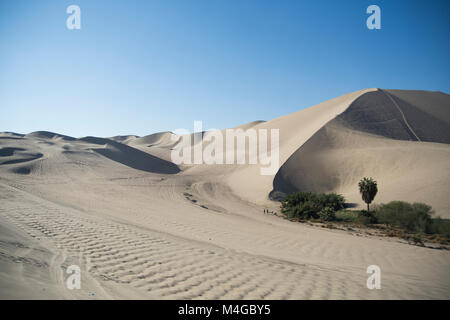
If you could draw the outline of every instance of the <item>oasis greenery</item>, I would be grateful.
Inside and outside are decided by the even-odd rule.
[[[446,238],[445,243],[447,243],[450,236],[450,220],[445,220],[438,218],[433,218],[434,212],[429,205],[422,203],[411,203],[400,201],[393,201],[386,204],[380,204],[373,211],[369,211],[369,207],[378,191],[377,182],[371,178],[363,178],[358,184],[360,192],[364,201],[367,205],[367,211],[363,210],[345,210],[345,198],[341,195],[334,193],[297,192],[286,196],[281,203],[281,211],[288,219],[304,221],[309,220],[325,222],[333,222],[368,226],[377,224],[377,228],[390,228],[390,232],[394,230],[402,230],[408,234],[412,234],[420,238],[420,235],[438,235]]]
[[[333,220],[335,212],[344,208],[345,200],[343,196],[335,193],[325,194],[326,193],[319,194],[308,192],[298,192],[287,196],[282,202],[281,207],[281,211],[290,219],[301,219],[299,220],[317,219],[321,218],[327,221]]]

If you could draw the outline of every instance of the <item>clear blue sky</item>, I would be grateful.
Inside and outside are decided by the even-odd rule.
[[[77,137],[89,135],[108,136],[119,134],[146,134],[183,128],[193,130],[193,120],[203,120],[204,128],[225,128],[260,119],[266,120],[302,109],[352,91],[370,87],[436,90],[450,93],[450,1],[386,1],[364,0],[346,1],[181,0],[138,1],[114,0],[64,0],[44,1],[0,0],[0,130],[27,133],[38,130],[48,130]],[[366,29],[366,9],[371,3],[381,6],[382,30]],[[81,30],[67,30],[66,25],[66,9],[71,3],[81,7]]]

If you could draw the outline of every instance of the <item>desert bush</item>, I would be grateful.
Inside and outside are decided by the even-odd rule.
[[[450,220],[445,220],[438,217],[438,218],[432,220],[432,222],[429,228],[431,233],[441,235],[445,237],[450,238]]]
[[[346,222],[355,222],[357,219],[359,214],[358,211],[342,210],[340,210],[335,213],[336,219],[337,221]]]
[[[361,210],[358,215],[355,221],[357,223],[365,225],[374,224],[375,224],[379,221],[378,220],[375,215],[371,211]]]
[[[336,219],[335,211],[330,207],[326,207],[322,209],[321,209],[318,214],[320,220],[325,221],[335,221]]]
[[[334,193],[328,194],[318,194],[310,192],[298,192],[287,196],[282,202],[281,207],[281,211],[290,219],[296,218],[304,220],[315,219],[320,219],[319,212],[327,208],[334,212],[344,208],[345,200],[343,196]],[[333,216],[328,215],[328,219]]]
[[[304,220],[315,219],[319,218],[318,217],[318,213],[321,209],[321,208],[318,204],[313,201],[307,201],[303,202],[296,205],[292,207],[287,207],[283,209],[282,208],[282,212],[286,214],[288,218],[296,218]]]
[[[345,205],[345,198],[341,195],[335,193],[331,193],[327,194],[323,193],[324,194],[319,194],[317,195],[318,199],[318,201],[322,206],[331,208],[334,212],[343,209]]]
[[[401,201],[392,201],[392,202],[378,206],[375,212],[375,216],[379,223],[386,224],[394,227],[398,227],[406,230],[410,232],[421,233],[432,233],[432,214],[434,213],[431,207],[423,203],[416,203],[412,204]]]

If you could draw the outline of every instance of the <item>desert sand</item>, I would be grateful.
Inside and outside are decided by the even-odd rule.
[[[396,240],[332,230],[326,230],[288,221],[278,216],[262,213],[266,209],[279,213],[279,203],[274,200],[292,191],[305,190],[340,193],[357,206],[363,206],[356,184],[363,176],[372,176],[378,181],[380,189],[374,203],[398,200],[427,202],[441,217],[450,218],[450,201],[447,194],[450,184],[450,95],[436,92],[367,89],[348,94],[286,116],[268,121],[256,121],[239,127],[246,129],[280,129],[280,169],[274,176],[261,176],[258,165],[177,165],[171,162],[170,152],[178,143],[171,132],[156,133],[144,137],[130,136],[75,138],[45,131],[34,132],[26,135],[7,132],[0,134],[0,299],[450,299],[450,255],[448,251],[415,246]],[[75,264],[81,267],[81,290],[68,290],[65,284],[67,267]],[[381,269],[381,290],[369,290],[366,286],[368,265],[378,265]]]

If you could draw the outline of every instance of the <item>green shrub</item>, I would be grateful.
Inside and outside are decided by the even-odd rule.
[[[331,208],[334,212],[345,208],[345,198],[341,195],[334,193],[330,193],[328,194],[319,194],[318,197],[319,202],[325,207],[327,207]]]
[[[315,219],[319,218],[318,217],[318,212],[321,209],[319,205],[313,201],[304,201],[306,202],[300,203],[292,207],[287,208],[282,212],[286,213],[288,218],[296,218],[304,220]]]
[[[328,194],[317,194],[310,192],[298,192],[287,196],[282,202],[281,207],[281,211],[290,219],[296,218],[305,220],[312,219],[316,219],[320,218],[319,212],[326,208],[328,208],[334,212],[344,208],[345,200],[343,196],[334,193]]]
[[[335,213],[335,215],[337,220],[343,222],[355,222],[357,219],[359,215],[360,214],[356,211],[342,210],[340,210]]]
[[[337,221],[349,223],[353,223],[361,225],[368,225],[377,223],[377,219],[376,218],[373,214],[372,212],[368,212],[364,210],[359,211],[355,210],[341,210],[335,213],[336,219]]]
[[[433,219],[430,228],[430,232],[436,234],[437,234],[450,238],[450,220],[446,220],[439,218],[435,218],[437,219]]]
[[[335,211],[330,207],[326,207],[322,209],[321,209],[318,214],[320,220],[325,221],[335,221],[336,219]]]
[[[357,223],[364,224],[364,225],[375,224],[379,221],[378,220],[374,214],[370,211],[363,210],[361,211],[360,211],[356,220]]]
[[[375,216],[379,223],[401,228],[410,232],[421,233],[428,233],[432,232],[432,217],[433,211],[431,207],[422,203],[416,203],[412,204],[401,201],[394,201],[389,203],[378,206],[375,212]]]

